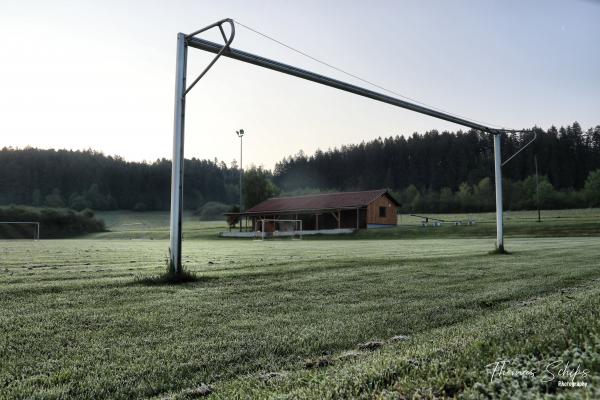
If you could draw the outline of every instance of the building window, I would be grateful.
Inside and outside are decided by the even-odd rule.
[[[386,217],[386,207],[379,207],[379,217],[384,218]]]

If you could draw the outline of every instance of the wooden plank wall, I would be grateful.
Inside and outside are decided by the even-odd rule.
[[[397,207],[388,197],[384,195],[372,202],[367,208],[367,224],[380,224],[397,225]],[[379,207],[386,207],[386,218],[379,217]]]

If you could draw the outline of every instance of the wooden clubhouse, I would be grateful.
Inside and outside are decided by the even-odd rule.
[[[329,193],[289,197],[275,197],[264,201],[242,213],[229,213],[225,215],[245,222],[245,226],[254,231],[262,229],[261,220],[302,220],[302,231],[345,230],[351,230],[397,226],[397,210],[400,205],[386,189],[366,191]],[[267,224],[265,231],[272,228]]]

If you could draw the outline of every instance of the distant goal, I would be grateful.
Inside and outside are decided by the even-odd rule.
[[[290,219],[286,220],[280,219],[262,219],[258,220],[255,229],[255,239],[266,240],[264,239],[279,238],[298,239],[302,239],[302,220]]]
[[[0,221],[0,239],[32,239],[36,241],[40,238],[40,222],[4,221]]]

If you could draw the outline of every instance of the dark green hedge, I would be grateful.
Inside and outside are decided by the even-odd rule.
[[[59,208],[37,208],[21,206],[9,206],[7,207],[0,207],[0,239],[8,239],[33,238],[35,227],[27,225],[14,225],[2,224],[1,222],[11,221],[20,222],[40,222],[40,238],[62,238],[71,237],[87,233],[106,231],[104,221],[95,217],[93,210],[85,210],[78,212],[69,209]]]

